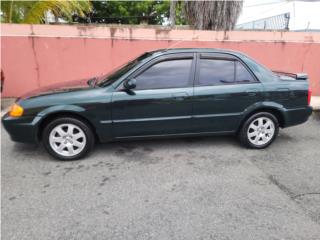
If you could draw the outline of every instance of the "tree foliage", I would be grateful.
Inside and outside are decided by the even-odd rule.
[[[186,25],[187,23],[187,21],[185,13],[185,6],[183,1],[170,1],[170,7],[169,22],[170,26],[181,25]]]
[[[5,1],[1,2],[1,10],[2,14],[1,19],[2,22],[13,23],[34,23],[32,24],[40,23],[44,23],[46,14],[50,11],[55,17],[60,17],[65,19],[71,21],[74,14],[84,17],[86,13],[90,12],[92,8],[91,4],[89,0],[75,1],[65,1],[61,0],[49,1],[43,1],[39,0],[35,1],[15,1]]]
[[[142,23],[151,24],[164,24],[165,18],[169,17],[169,1],[92,1],[93,11],[89,14],[87,19],[82,18],[78,21],[83,21],[95,23],[107,23],[130,24],[138,24]]]
[[[177,25],[183,25],[188,24],[197,29],[228,30],[233,29],[237,19],[241,12],[243,1],[189,1],[185,0],[175,1],[170,1],[166,0],[160,1],[150,1],[146,0],[144,1],[99,1],[93,2],[93,11],[85,21],[89,21],[95,23],[108,23],[131,24],[138,24],[142,23],[151,24],[161,24],[168,23],[172,26]]]
[[[125,1],[113,1],[109,0],[93,1],[88,0],[70,1],[63,0],[49,1],[16,1],[13,0],[1,2],[2,22],[23,23],[44,23],[45,19],[45,14],[49,11],[57,18],[62,18],[68,21],[87,23],[96,23],[137,24],[148,24],[157,25],[170,24],[171,26],[178,25],[189,25],[196,29],[211,30],[229,30],[233,29],[241,12],[243,3],[242,1],[230,1],[226,0],[214,1],[195,1],[181,0],[177,1],[161,0]]]

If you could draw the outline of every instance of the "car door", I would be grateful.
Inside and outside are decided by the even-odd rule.
[[[194,92],[194,104],[193,115],[195,132],[232,132],[236,130],[239,125],[243,112],[250,106],[261,100],[262,96],[263,86],[257,79],[250,70],[241,60],[234,56],[229,54],[222,54],[218,53],[212,54],[203,53],[197,55],[197,63],[196,78]]]
[[[180,134],[189,132],[191,127],[192,104],[193,90],[192,83],[194,79],[194,72],[195,66],[193,53],[184,54],[170,54],[156,58],[131,75],[128,79],[133,78],[136,80],[136,88],[130,91],[125,91],[122,83],[113,94],[112,99],[112,119],[113,137],[118,138],[137,137],[146,136],[161,135]]]

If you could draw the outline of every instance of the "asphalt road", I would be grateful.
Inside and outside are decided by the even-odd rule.
[[[59,162],[49,157],[41,147],[30,146],[11,142],[4,130],[1,137],[2,177],[2,239],[34,239],[89,239],[165,239],[222,239],[269,239],[320,239],[320,115],[313,115],[311,119],[303,125],[282,130],[276,142],[266,150],[248,150],[243,148],[231,137],[220,137],[142,141],[98,145],[90,156],[85,160],[69,162]]]

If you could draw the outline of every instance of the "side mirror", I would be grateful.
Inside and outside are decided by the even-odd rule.
[[[132,78],[134,79],[128,79],[124,81],[123,85],[125,89],[130,90],[136,88],[136,79]]]
[[[87,81],[87,83],[89,86],[94,87],[96,83],[97,79],[96,77],[92,78]]]

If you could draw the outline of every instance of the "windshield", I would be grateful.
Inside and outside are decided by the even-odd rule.
[[[143,61],[145,59],[152,55],[152,54],[147,52],[137,58],[136,59],[125,64],[115,70],[114,70],[110,73],[106,74],[102,81],[98,83],[98,86],[108,86],[114,83],[115,81],[128,72]]]

